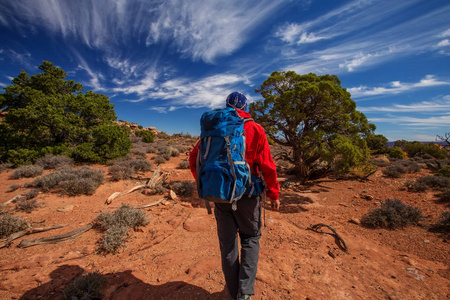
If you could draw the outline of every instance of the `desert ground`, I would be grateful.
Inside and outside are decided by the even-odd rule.
[[[427,169],[395,179],[383,176],[381,167],[366,180],[339,180],[335,178],[325,178],[302,185],[294,177],[279,173],[281,209],[276,212],[270,210],[270,204],[265,202],[264,221],[259,264],[254,299],[450,299],[450,249],[448,237],[427,231],[426,225],[435,222],[448,206],[438,202],[433,191],[413,193],[404,189],[404,182],[432,173]],[[229,299],[221,270],[219,249],[214,215],[208,215],[203,203],[196,194],[188,197],[180,196],[170,199],[168,190],[162,194],[150,195],[139,190],[113,199],[109,205],[105,202],[114,192],[123,192],[147,181],[152,175],[152,171],[138,174],[129,180],[113,181],[106,179],[93,195],[72,197],[51,192],[39,194],[36,199],[44,206],[29,213],[14,210],[13,202],[3,207],[26,220],[35,227],[66,225],[60,228],[25,236],[0,249],[0,299],[61,299],[63,289],[77,277],[98,270],[107,282],[103,285],[104,299]],[[59,235],[89,225],[99,213],[115,211],[123,203],[134,206],[153,203],[165,197],[163,201],[156,205],[143,209],[150,221],[148,225],[130,231],[125,248],[116,254],[97,254],[97,244],[104,233],[94,228],[72,239],[60,243],[39,245],[26,248],[17,247],[21,240]],[[413,226],[395,230],[366,228],[357,223],[360,218],[388,198],[396,198],[411,206],[419,208],[426,218],[422,226]],[[189,170],[176,167],[188,158],[186,152],[160,165],[163,173],[168,175],[166,181],[194,181]],[[12,184],[23,186],[33,178],[11,179],[11,169],[0,173],[0,203],[5,202],[28,189],[22,187],[12,192],[7,192]],[[333,235],[320,233],[307,228],[316,224],[325,224],[332,227],[346,243],[346,252]],[[93,165],[91,167],[108,171],[108,166]],[[327,227],[321,227],[320,232],[332,233]],[[148,154],[147,158],[150,162],[154,154]]]

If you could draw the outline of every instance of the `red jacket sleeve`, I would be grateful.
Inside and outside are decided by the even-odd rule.
[[[195,180],[196,178],[196,160],[197,158],[199,141],[198,141],[191,152],[190,151],[189,159],[189,163],[191,172]]]

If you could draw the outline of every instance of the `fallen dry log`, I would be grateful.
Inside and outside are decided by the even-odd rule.
[[[144,188],[153,189],[156,187],[159,182],[163,181],[167,178],[168,174],[161,174],[160,167],[159,165],[155,170],[151,177],[147,182],[146,184],[138,185],[125,192],[116,192],[111,195],[105,202],[107,205],[111,204],[114,199],[119,197],[120,196],[125,195]]]
[[[61,242],[72,239],[83,233],[84,233],[91,229],[94,225],[90,224],[86,226],[72,231],[67,233],[50,237],[46,237],[38,239],[26,239],[22,240],[18,246],[20,248],[24,248],[36,245],[47,244],[52,244]]]
[[[18,195],[17,195],[11,199],[5,202],[0,204],[0,206],[2,206],[6,205],[10,203],[14,203],[15,202],[21,198],[25,196],[20,194]]]
[[[0,240],[0,249],[4,247],[6,247],[10,245],[12,241],[17,239],[23,236],[30,234],[47,231],[63,227],[66,225],[53,225],[55,226],[45,227],[30,227],[26,229],[12,234],[6,238]]]
[[[134,208],[141,209],[142,209],[158,205],[160,203],[164,200],[166,199],[164,198],[162,198],[152,203],[147,204],[139,206],[137,206]]]

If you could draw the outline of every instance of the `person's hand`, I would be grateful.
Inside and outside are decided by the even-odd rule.
[[[273,211],[278,211],[280,207],[280,200],[276,199],[278,200],[272,200],[271,198],[271,207]]]

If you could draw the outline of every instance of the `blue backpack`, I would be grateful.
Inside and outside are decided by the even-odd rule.
[[[253,119],[245,119],[239,116],[235,109],[231,108],[226,108],[205,112],[202,116],[200,121],[201,127],[201,133],[196,165],[197,179],[197,186],[199,197],[205,200],[209,215],[212,212],[208,201],[223,203],[231,203],[233,211],[237,209],[237,201],[247,192],[248,194],[252,186],[249,166],[245,159],[246,144],[245,141],[244,123]]]

